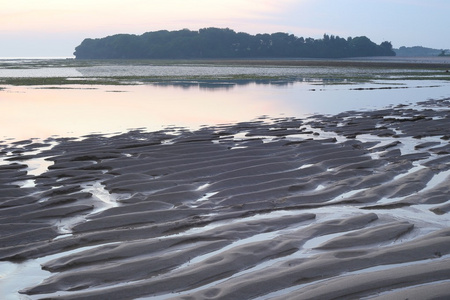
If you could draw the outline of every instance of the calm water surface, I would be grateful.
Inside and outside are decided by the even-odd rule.
[[[0,60],[0,78],[12,77],[16,78],[61,77],[78,79],[89,78],[107,78],[113,76],[210,76],[217,78],[240,75],[263,76],[284,76],[297,79],[289,81],[212,81],[185,81],[121,86],[89,85],[47,86],[0,86],[0,139],[46,138],[53,135],[62,136],[77,136],[93,133],[108,133],[121,132],[133,128],[145,128],[149,130],[158,130],[170,126],[181,126],[195,129],[200,126],[249,121],[262,116],[275,117],[303,117],[313,114],[334,114],[349,110],[373,109],[392,105],[413,103],[424,100],[450,97],[450,82],[437,78],[430,80],[394,80],[400,70],[403,78],[417,70],[375,69],[361,68],[245,66],[177,65],[100,65],[90,64],[75,66],[60,61],[18,60]],[[351,83],[337,79],[343,73],[349,77],[389,78],[389,80],[376,80],[369,83]]]
[[[256,83],[240,84],[210,84],[184,83],[179,85],[167,84],[155,84],[128,86],[66,86],[62,88],[34,87],[8,87],[0,92],[0,110],[2,114],[0,121],[0,139],[12,138],[20,139],[49,137],[53,135],[64,136],[78,136],[95,132],[112,133],[133,128],[146,128],[150,130],[159,130],[171,125],[188,127],[194,129],[202,125],[211,125],[251,120],[264,115],[271,117],[304,117],[311,114],[335,114],[343,111],[380,108],[391,105],[412,103],[423,100],[450,97],[450,82],[428,81],[395,81],[387,83],[379,82],[363,84],[323,84],[312,82],[300,82],[261,84]]]

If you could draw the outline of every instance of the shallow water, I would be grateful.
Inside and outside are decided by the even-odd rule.
[[[333,114],[349,110],[371,109],[432,99],[450,97],[450,82],[439,79],[447,74],[425,69],[305,66],[244,65],[232,65],[196,63],[167,63],[155,61],[104,61],[0,59],[0,139],[13,138],[18,140],[32,137],[45,138],[53,135],[64,136],[78,136],[95,132],[107,133],[122,132],[132,128],[142,128],[150,130],[158,130],[170,125],[181,126],[196,129],[202,125],[211,125],[252,120],[261,116],[276,117],[280,116],[301,117],[314,113]],[[1,85],[2,79],[17,78],[39,79],[47,77],[89,80],[119,78],[135,79],[134,85],[97,85],[11,86]],[[275,79],[233,80],[236,76],[246,78],[271,78]],[[430,80],[406,80],[413,76],[419,76]],[[146,82],[146,78],[159,78],[158,82]],[[196,80],[198,76],[215,80]]]
[[[366,110],[401,104],[412,104],[429,99],[450,98],[450,83],[442,80],[389,81],[377,80],[367,83],[348,84],[316,80],[286,82],[223,82],[219,83],[191,81],[127,86],[73,85],[61,87],[8,87],[0,92],[0,109],[3,113],[0,123],[0,140],[5,140],[4,144],[17,140],[36,138],[44,139],[54,135],[66,137],[71,136],[77,137],[94,132],[103,133],[123,132],[131,128],[141,128],[152,131],[172,126],[183,126],[195,129],[202,126],[252,120],[261,116],[275,117],[306,117],[313,114],[333,114],[350,110]],[[64,252],[17,264],[3,261],[0,265],[0,279],[5,279],[3,287],[10,299],[21,299],[22,295],[17,294],[17,290],[30,286],[49,276],[48,272],[40,270],[40,263],[45,263],[50,259],[67,255],[72,252]],[[439,216],[428,210],[436,205],[414,205],[403,209],[391,210],[373,210],[380,218],[412,221],[416,225],[415,234],[424,233],[447,226],[449,215]],[[316,213],[318,223],[333,219],[343,219],[360,212],[359,208],[345,205],[332,208],[326,207],[309,209],[307,213]],[[101,183],[96,181],[83,184],[84,191],[93,193],[99,204],[97,209],[105,209],[118,205]],[[313,248],[326,241],[343,233],[313,237],[298,252],[286,257],[290,259],[305,258],[317,253]],[[218,251],[244,244],[270,239],[277,235],[286,233],[295,228],[285,228],[275,231],[262,233],[238,241]],[[23,161],[28,167],[29,175],[38,175],[46,171],[51,163],[40,157]],[[291,210],[274,212],[247,217],[245,221],[256,221],[266,218],[278,218],[304,212]],[[169,238],[181,235],[200,233],[238,220],[230,220],[211,224],[161,238]],[[254,271],[260,272],[265,267],[281,262],[286,258],[280,258],[261,263],[247,270],[239,271],[232,278]],[[416,140],[406,136],[398,147],[403,154],[413,153]],[[424,190],[432,188],[448,179],[449,170],[436,173]],[[217,192],[208,191],[209,185],[202,182],[197,190],[205,190],[204,197],[197,199],[193,207],[209,201]],[[335,132],[326,132],[304,123],[303,128],[319,133],[321,138],[339,137]],[[351,197],[365,189],[345,192],[327,202],[332,203]],[[382,138],[369,135],[358,136],[363,141],[376,140],[388,144],[393,138]],[[104,76],[109,72],[128,72],[117,67],[112,71],[106,67],[89,75]],[[215,251],[192,259],[183,268],[212,256]],[[60,228],[62,233],[70,233],[70,226],[81,219],[69,219],[65,223],[69,228]],[[233,136],[235,140],[246,139],[244,130]],[[409,174],[421,167],[417,166],[400,175],[396,179]],[[236,74],[241,69],[223,69],[221,71]],[[0,165],[8,163],[0,155]],[[219,280],[203,287],[215,285],[223,280]],[[305,164],[298,168],[303,169],[313,165]],[[327,189],[326,185],[318,185],[318,189]],[[43,295],[35,295],[28,298],[37,299]],[[296,286],[282,291],[287,292],[300,286]],[[420,141],[435,141],[436,137]],[[22,186],[33,184],[33,179]],[[82,251],[90,248],[81,248],[73,251]],[[192,74],[205,67],[198,67]],[[70,72],[71,68],[59,71]],[[328,68],[323,68],[320,72],[326,72]],[[22,154],[31,154],[36,152],[30,151]],[[347,139],[341,136],[339,142]],[[389,203],[396,199],[388,198]],[[425,163],[427,159],[416,163]],[[66,237],[62,234],[57,239]],[[373,158],[380,156],[375,153]]]
[[[183,76],[218,76],[241,75],[270,76],[287,76],[301,78],[318,79],[329,78],[336,75],[355,76],[383,76],[389,75],[396,76],[417,73],[418,69],[392,68],[340,67],[293,65],[283,65],[263,64],[257,65],[243,61],[238,64],[229,65],[226,61],[213,63],[209,62],[176,61],[140,60],[94,60],[52,59],[0,59],[0,77],[11,77],[15,78],[24,77],[103,77],[126,76],[160,76],[164,77]],[[436,63],[449,64],[448,59],[442,58],[423,58],[419,60],[413,58],[405,59],[382,57],[377,59],[371,58],[363,59],[362,62],[395,62],[418,63]],[[420,70],[424,74],[433,72],[429,70]]]
[[[96,132],[107,133],[122,132],[132,128],[144,128],[150,130],[159,130],[171,125],[187,127],[195,129],[203,125],[211,125],[252,120],[261,116],[278,117],[304,117],[313,113],[334,114],[349,110],[372,109],[399,104],[406,104],[431,99],[450,97],[450,81],[398,81],[386,83],[378,82],[359,84],[335,84],[331,85],[302,82],[260,84],[254,82],[243,85],[230,83],[225,87],[207,88],[197,83],[186,85],[164,85],[154,84],[127,86],[66,86],[57,89],[46,87],[10,87],[0,91],[0,110],[2,114],[0,121],[0,139],[13,138],[17,140],[31,138],[44,138],[55,135],[67,137],[83,135]]]

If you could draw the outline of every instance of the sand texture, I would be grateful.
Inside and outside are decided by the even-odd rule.
[[[348,112],[332,116],[318,115],[303,119],[279,118],[203,127],[195,131],[174,127],[155,132],[139,130],[110,135],[94,134],[78,139],[50,138],[45,141],[0,142],[0,261],[19,265],[38,259],[46,275],[32,284],[20,287],[20,293],[32,299],[402,299],[450,299],[450,100],[430,100],[413,106],[399,106],[376,111]],[[48,168],[30,173],[32,163],[47,162]]]

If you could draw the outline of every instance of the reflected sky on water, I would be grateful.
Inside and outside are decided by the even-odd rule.
[[[80,85],[53,87],[15,87],[9,86],[0,91],[0,108],[2,115],[0,122],[0,139],[13,138],[17,139],[36,138],[45,138],[53,135],[62,136],[78,136],[91,133],[106,133],[121,132],[133,128],[145,128],[149,130],[159,130],[171,125],[187,127],[194,129],[200,126],[249,121],[262,116],[277,117],[303,117],[313,114],[333,114],[350,110],[373,109],[399,104],[408,104],[429,99],[439,99],[450,97],[450,82],[435,80],[417,80],[378,82],[354,84],[311,80],[309,81],[199,81],[179,81],[129,86],[102,86]]]

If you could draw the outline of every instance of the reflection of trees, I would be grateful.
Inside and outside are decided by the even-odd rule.
[[[224,81],[212,80],[202,80],[198,81],[186,80],[167,81],[155,82],[151,85],[162,87],[176,87],[184,89],[197,88],[208,90],[230,90],[236,87],[241,86],[246,86],[252,84],[262,85],[285,86],[291,85],[295,82],[300,82],[304,81],[303,79],[281,80],[271,80],[262,79],[258,80],[228,80]]]
[[[270,80],[266,79],[252,80],[228,80],[224,81],[214,80],[172,80],[156,82],[151,83],[152,85],[162,87],[173,87],[185,89],[197,88],[207,90],[230,90],[237,87],[251,85],[251,84],[262,85],[268,85],[282,87],[286,87],[298,82],[303,82],[319,84],[324,85],[330,84],[345,83],[347,80],[335,79],[313,79],[298,78],[294,79],[286,79]]]
[[[119,34],[98,39],[85,39],[75,50],[74,54],[77,58],[88,59],[98,58],[103,59],[162,59],[193,58],[293,58],[303,57],[314,58],[330,58],[364,56],[395,56],[390,42],[383,42],[378,46],[365,36],[345,39],[338,36],[324,34],[323,39],[304,38],[285,33],[261,34],[252,35],[241,32],[237,33],[231,29],[205,28],[198,31],[191,31],[187,29],[172,31],[163,30],[145,33],[141,35]]]

